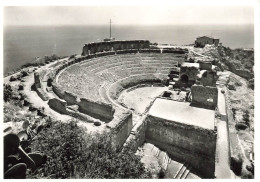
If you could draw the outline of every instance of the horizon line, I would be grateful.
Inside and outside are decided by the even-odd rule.
[[[256,23],[214,23],[211,23],[207,24],[114,24],[112,25],[121,26],[190,26],[192,25],[197,26],[220,25],[227,25],[225,26],[232,25],[253,25]],[[3,27],[14,26],[108,26],[108,24],[3,24]]]

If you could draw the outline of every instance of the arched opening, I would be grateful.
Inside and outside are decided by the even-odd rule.
[[[184,74],[185,75],[182,75],[180,80],[182,83],[186,83],[187,85],[188,81],[188,76]]]
[[[206,78],[207,76],[207,71],[203,73],[202,77]]]

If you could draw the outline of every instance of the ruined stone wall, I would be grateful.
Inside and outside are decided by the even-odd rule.
[[[207,87],[200,85],[194,85],[191,87],[192,103],[192,104],[200,106],[205,107],[215,108],[217,106],[218,98],[218,89],[215,87],[205,86]]]
[[[66,101],[56,98],[53,98],[49,100],[48,103],[49,107],[54,110],[62,114],[67,114],[67,112],[66,108],[67,104]]]
[[[176,48],[163,48],[162,51],[162,53],[168,53],[183,54],[188,53],[188,49]]]
[[[65,91],[63,95],[63,99],[67,102],[68,105],[73,105],[78,104],[78,99],[77,95],[73,94],[74,93],[70,93],[66,91]]]
[[[41,83],[40,76],[39,72],[34,72],[34,80],[35,88],[41,88]]]
[[[82,55],[85,55],[94,54],[98,52],[109,51],[113,49],[114,51],[126,49],[138,49],[136,50],[143,48],[149,48],[150,44],[151,43],[147,40],[133,40],[129,41],[119,41],[101,42],[85,44],[83,48]]]
[[[214,157],[211,157],[204,155],[196,153],[193,153],[185,149],[172,145],[158,141],[147,139],[145,141],[154,145],[162,150],[167,152],[167,153],[171,159],[182,163],[189,163],[192,168],[193,172],[197,173],[200,177],[208,179],[209,178],[215,178],[215,164]]]
[[[134,126],[129,136],[124,144],[124,147],[127,148],[127,146],[132,146],[130,147],[134,150],[137,150],[145,141],[145,134],[147,127],[146,117],[145,117],[141,119],[137,121],[137,122]]]
[[[56,83],[54,82],[53,81],[52,86],[53,91],[59,98],[63,99],[64,97],[64,91],[60,89]]]
[[[201,78],[200,81],[203,86],[214,86],[215,88],[216,84],[217,76],[215,72],[209,71],[208,71],[204,73]]]
[[[42,88],[36,88],[38,87],[35,88],[38,95],[43,101],[47,101],[49,98],[47,94]]]
[[[199,65],[200,70],[205,70],[212,71],[212,66],[211,62],[200,62]]]
[[[236,69],[232,71],[234,72],[234,73],[242,77],[242,78],[249,79],[253,78],[254,76],[254,74],[247,70],[237,69]]]
[[[181,79],[182,75],[187,75],[190,82],[191,81],[196,81],[197,77],[197,75],[199,72],[198,68],[194,67],[181,67],[180,70],[180,77]]]
[[[87,114],[95,118],[98,118],[107,122],[111,121],[113,118],[114,113],[115,111],[111,104],[101,103],[96,101],[96,102],[90,100],[85,98],[81,98],[79,103],[78,104],[80,113],[81,112]]]
[[[151,116],[147,116],[147,129],[145,135],[147,141],[166,151],[177,160],[190,163],[193,168],[200,170],[204,175],[208,175],[208,177],[213,177],[215,169],[215,162],[216,140],[216,131],[204,129],[199,127],[179,123]]]
[[[200,37],[196,39],[195,44],[199,45],[200,46],[205,46],[207,44],[214,44],[214,39],[209,37],[203,36],[205,37]]]
[[[111,86],[108,91],[108,95],[111,99],[116,100],[119,94],[119,93],[128,88],[134,86],[138,84],[145,83],[160,83],[164,81],[163,78],[167,79],[167,77],[157,77],[153,74],[146,74],[142,75],[137,75],[128,77],[124,79],[122,79],[118,81]]]
[[[119,149],[122,148],[123,145],[130,134],[131,131],[133,126],[132,119],[132,114],[130,111],[117,108],[116,111],[114,119],[109,123],[107,124],[107,128],[110,129],[112,137],[112,143],[115,149]]]

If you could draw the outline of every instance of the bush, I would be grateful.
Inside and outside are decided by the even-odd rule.
[[[249,117],[249,112],[250,111],[246,110],[243,115],[243,120],[244,120],[246,125],[249,126],[250,126],[250,120],[249,119],[250,115]]]
[[[138,156],[135,155],[135,151],[129,150],[123,152],[115,151],[112,147],[109,136],[105,135],[100,135],[91,136],[86,134],[84,130],[77,125],[75,121],[70,121],[69,123],[53,122],[49,128],[44,128],[44,130],[38,134],[37,139],[34,140],[31,147],[34,151],[40,151],[44,153],[48,156],[47,162],[33,174],[28,175],[31,178],[45,178],[51,175],[55,178],[147,178],[151,177],[150,172],[146,171]]]
[[[46,65],[44,64],[51,62],[55,60],[59,59],[61,58],[56,55],[52,55],[50,56],[46,56],[38,58],[37,58],[31,62],[29,63],[27,63],[21,66],[21,68],[26,68],[32,66],[34,67]]]
[[[18,79],[14,76],[11,76],[9,80],[10,82],[15,81]]]
[[[24,90],[24,86],[23,85],[19,85],[18,88],[18,90]]]
[[[241,122],[238,122],[235,127],[236,127],[237,130],[245,130],[248,126],[245,124]]]
[[[234,85],[228,84],[227,86],[229,90],[236,90],[236,87]]]
[[[12,98],[13,92],[12,94],[13,91],[10,85],[8,84],[4,84],[4,100],[5,102],[10,101],[10,99]]]
[[[94,123],[95,126],[100,126],[101,124],[102,123],[97,121],[95,122]]]
[[[68,58],[69,60],[75,58],[76,54],[72,55]]]
[[[252,79],[250,79],[248,85],[248,87],[254,90],[254,78]]]
[[[21,70],[21,76],[23,77],[28,76],[28,71],[23,70],[22,72]]]
[[[241,174],[243,161],[240,155],[236,156],[232,156],[231,159],[231,170],[238,176]]]

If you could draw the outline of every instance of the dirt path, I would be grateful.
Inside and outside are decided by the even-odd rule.
[[[232,178],[232,173],[230,169],[229,160],[230,162],[230,157],[229,152],[230,154],[228,128],[228,127],[227,123],[225,98],[224,94],[221,93],[221,88],[219,88],[218,91],[218,110],[220,114],[220,118],[218,119],[217,120],[217,134],[216,153],[216,167],[215,172],[216,178],[221,179],[228,179]]]
[[[24,92],[27,97],[29,102],[38,107],[43,107],[46,114],[57,120],[63,121],[65,122],[74,119],[76,119],[72,117],[67,115],[61,114],[51,109],[48,104],[48,101],[44,101],[40,98],[36,92],[31,90],[31,86],[33,85],[34,81],[34,73],[32,72],[26,77],[24,78],[25,82],[23,82],[24,86]],[[98,127],[95,126],[91,123],[87,123],[83,121],[79,121],[79,124],[87,129],[88,132],[97,132],[97,131],[101,132],[106,129],[104,124]],[[50,68],[53,64],[57,63],[57,61],[54,62],[49,64],[41,67],[41,68],[38,69],[46,69]],[[57,60],[59,61],[63,61],[66,59],[61,59],[63,60]],[[47,88],[42,88],[45,89]]]

